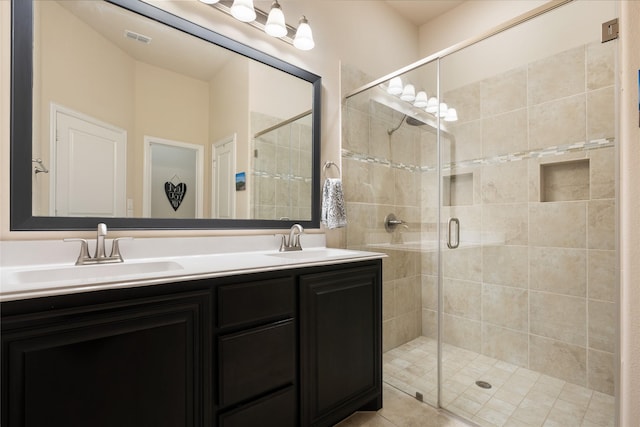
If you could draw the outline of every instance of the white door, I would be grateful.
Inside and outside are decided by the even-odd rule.
[[[54,210],[51,215],[59,216],[126,217],[126,152],[127,136],[126,131],[81,114],[53,105],[52,110],[53,152],[55,156],[55,166],[53,170],[52,192],[54,200],[51,205]]]
[[[235,134],[217,142],[212,145],[212,193],[211,197],[212,203],[212,218],[227,219],[235,218],[235,177],[236,161],[235,157],[236,147],[236,136]]]

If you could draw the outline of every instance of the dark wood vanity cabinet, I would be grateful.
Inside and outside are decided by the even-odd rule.
[[[331,426],[357,410],[373,410],[381,408],[381,260],[375,260],[116,290],[93,292],[2,303],[2,425],[7,427],[58,426],[154,426],[209,426],[242,427]]]

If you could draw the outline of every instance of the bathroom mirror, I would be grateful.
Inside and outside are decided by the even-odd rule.
[[[112,228],[165,229],[286,228],[297,222],[308,228],[319,228],[320,77],[141,1],[131,0],[85,1],[12,0],[11,230],[92,229],[100,221]],[[204,13],[219,13],[204,6]]]

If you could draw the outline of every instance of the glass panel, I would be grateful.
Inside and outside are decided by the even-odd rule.
[[[579,0],[441,59],[441,99],[457,107],[458,122],[445,124],[452,135],[441,138],[442,158],[442,332],[442,361],[441,406],[482,426],[486,425],[613,425],[614,411],[615,286],[615,136],[614,87],[615,42],[599,42],[601,23],[615,17],[615,3]],[[450,240],[447,219],[458,218],[459,226],[453,221]]]
[[[390,256],[384,260],[383,271],[383,378],[388,384],[433,405],[437,405],[437,312],[438,254],[437,235],[438,213],[438,178],[437,121],[435,115],[425,112],[425,105],[415,106],[415,100],[404,101],[400,97],[401,93],[389,94],[389,82],[348,98],[343,109],[343,122],[342,169],[349,224],[346,230],[346,243],[349,248],[384,252]],[[419,101],[436,94],[437,67],[434,62],[401,76],[400,89],[412,84]],[[367,79],[355,70],[343,70],[343,82],[353,83],[353,89],[374,79]]]

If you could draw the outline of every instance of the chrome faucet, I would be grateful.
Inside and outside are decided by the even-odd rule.
[[[66,242],[73,242],[78,241],[81,243],[80,252],[75,265],[81,265],[107,263],[115,263],[124,262],[119,249],[119,240],[129,240],[133,237],[123,237],[114,239],[112,243],[111,254],[107,257],[105,246],[105,239],[107,235],[107,226],[103,223],[99,223],[97,227],[97,233],[95,253],[93,257],[89,254],[88,243],[86,239],[70,238],[63,240]]]
[[[288,240],[286,235],[283,234],[282,237],[280,249],[279,248],[280,252],[291,251],[298,251],[302,250],[300,242],[300,236],[304,231],[303,227],[299,224],[294,224],[291,228],[289,233]]]

